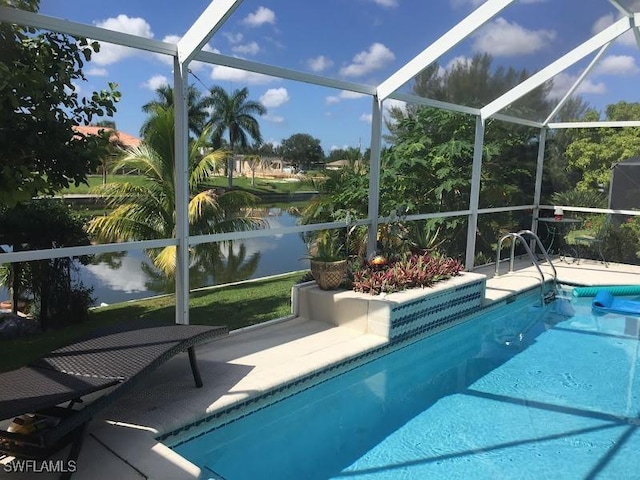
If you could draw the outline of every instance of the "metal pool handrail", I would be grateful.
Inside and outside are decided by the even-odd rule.
[[[529,230],[520,230],[522,231],[509,233],[503,236],[498,242],[496,264],[495,277],[499,276],[500,256],[503,241],[508,238],[511,239],[511,243],[509,269],[509,273],[514,272],[515,250],[517,240],[521,241],[533,264],[536,268],[540,276],[541,288],[541,304],[545,305],[545,294],[544,290],[545,278],[544,274],[541,269],[537,258],[524,238],[525,235],[533,238],[540,249],[544,258],[551,267],[553,272],[553,279],[554,293],[557,286],[557,271],[550,258],[547,251],[538,236],[533,232]]]

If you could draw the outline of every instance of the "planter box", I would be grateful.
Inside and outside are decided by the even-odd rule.
[[[312,282],[295,286],[292,293],[293,313],[301,317],[324,322],[334,325],[357,329],[363,332],[379,335],[395,342],[431,330],[436,331],[449,326],[480,308],[485,298],[486,276],[478,274],[465,272],[460,275],[436,284],[432,287],[408,290],[396,293],[375,296],[345,290],[323,291]]]

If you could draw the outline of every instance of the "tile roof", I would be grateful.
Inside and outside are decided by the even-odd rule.
[[[86,135],[97,135],[100,130],[112,131],[113,133],[110,138],[110,142],[119,144],[126,148],[131,147],[136,147],[141,144],[141,140],[138,138],[126,133],[117,131],[107,127],[91,126],[74,126],[73,129],[79,133]]]

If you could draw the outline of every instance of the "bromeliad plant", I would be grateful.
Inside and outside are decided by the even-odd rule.
[[[392,261],[387,264],[377,264],[369,262],[364,262],[352,270],[352,286],[354,291],[377,295],[383,293],[391,293],[413,288],[422,288],[431,286],[435,283],[458,275],[463,269],[462,263],[455,259],[434,254],[410,254],[401,259]]]

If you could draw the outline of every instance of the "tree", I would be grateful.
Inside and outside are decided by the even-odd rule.
[[[231,153],[228,159],[227,172],[229,189],[233,187],[233,156],[237,148],[248,148],[250,138],[256,143],[263,143],[259,125],[255,115],[266,115],[267,109],[257,101],[248,100],[249,92],[246,87],[228,94],[222,87],[216,86],[211,89],[207,104],[212,107],[211,122],[213,126],[212,139],[214,146],[219,145],[225,132],[228,132],[228,140]]]
[[[52,32],[40,31],[2,21],[0,28],[0,117],[0,203],[11,206],[40,194],[52,194],[72,184],[86,183],[87,173],[94,170],[98,162],[96,153],[101,141],[99,137],[78,135],[71,129],[74,125],[89,124],[95,116],[112,115],[120,95],[115,84],[109,83],[108,89],[93,93],[87,98],[79,97],[76,82],[86,80],[82,68],[99,49],[99,43]],[[1,0],[0,4],[33,12],[38,10],[39,0]]]
[[[361,160],[361,153],[359,148],[355,147],[349,147],[345,149],[340,148],[332,150],[326,159],[327,163],[335,161],[343,160],[356,161]]]
[[[259,155],[249,155],[244,158],[244,161],[246,161],[252,173],[251,185],[255,185],[255,173],[258,168],[263,164]]]
[[[579,180],[576,187],[580,191],[607,189],[610,182],[612,164],[626,159],[640,155],[640,128],[636,127],[625,128],[575,129],[567,134],[569,138],[569,142],[565,152],[568,164],[568,168],[578,173]],[[640,118],[640,103],[619,102],[606,107],[606,120],[636,120]],[[600,115],[595,110],[590,110],[585,116],[585,121],[600,121]]]
[[[282,155],[284,159],[290,161],[296,169],[310,170],[319,165],[324,159],[324,154],[319,139],[315,138],[308,134],[301,133],[297,133],[282,141]]]
[[[104,241],[129,241],[176,237],[175,203],[175,188],[174,115],[173,108],[157,108],[147,123],[147,130],[144,142],[140,146],[129,148],[120,160],[116,168],[136,169],[148,180],[142,186],[129,183],[111,183],[97,187],[95,191],[105,196],[107,206],[114,209],[108,214],[94,218],[89,224],[88,231]],[[190,235],[209,234],[259,228],[263,223],[261,219],[246,216],[242,211],[255,203],[256,197],[246,192],[230,191],[221,194],[206,187],[205,182],[214,172],[218,163],[226,158],[227,152],[218,150],[202,156],[200,153],[211,133],[206,127],[201,136],[190,143],[188,160],[189,184],[191,195],[188,207]],[[155,266],[169,276],[175,274],[176,262],[176,246],[169,246],[161,250],[148,252]]]
[[[89,259],[85,257],[67,258],[10,263],[3,279],[3,283],[11,288],[14,313],[20,301],[28,297],[33,299],[30,312],[40,323],[43,330],[86,319],[92,302],[91,291],[72,278],[72,273],[76,267],[75,261],[86,263]],[[68,247],[89,244],[89,239],[83,227],[83,221],[72,214],[69,208],[62,201],[49,199],[35,199],[10,208],[6,207],[0,208],[0,223],[3,227],[3,232],[0,236],[0,244],[11,245],[14,251]]]
[[[412,91],[415,95],[456,104],[479,108],[489,103],[520,83],[531,75],[526,69],[518,70],[511,67],[492,67],[493,57],[488,54],[477,54],[468,61],[458,61],[443,73],[437,61],[415,77]],[[547,83],[515,102],[504,112],[524,118],[538,118],[546,112],[552,111],[547,98],[553,84]],[[408,104],[406,112],[398,107],[391,107],[386,124],[390,134],[385,139],[394,144],[396,132],[396,124],[403,118],[411,116],[422,107]]]
[[[424,106],[408,106],[406,110],[392,109],[391,119],[387,124],[391,133],[388,139],[395,144],[381,153],[379,212],[383,217],[395,211],[411,214],[466,210],[469,206],[475,134],[475,118],[470,115]],[[482,208],[531,203],[532,197],[538,144],[534,141],[536,132],[533,128],[492,120],[486,124],[484,143],[480,200]],[[414,93],[431,98],[473,106],[484,105],[517,84],[528,75],[526,71],[491,67],[491,57],[479,54],[469,62],[457,64],[444,75],[438,74],[438,65],[431,66],[415,79]],[[321,195],[305,213],[308,221],[330,221],[344,216],[346,210],[362,217],[367,214],[368,182],[368,163],[364,162],[359,168],[349,168],[335,174],[331,173],[321,187]],[[442,246],[448,255],[460,256],[466,241],[466,219],[462,217],[428,219],[423,227],[426,231],[437,232],[448,240]],[[478,252],[494,256],[495,242],[502,228],[522,229],[518,214],[504,213],[484,217],[478,226]],[[546,87],[514,106],[524,113],[551,111],[544,93]]]
[[[188,85],[187,90],[188,120],[188,126],[189,130],[196,138],[201,135],[205,127],[208,114],[207,110],[208,102],[208,98],[201,98],[201,93],[194,85]],[[174,105],[174,101],[173,88],[166,85],[156,89],[156,99],[149,102],[142,106],[143,112],[150,114],[157,109],[165,109]],[[146,122],[141,129],[141,135],[144,136],[146,126]]]

